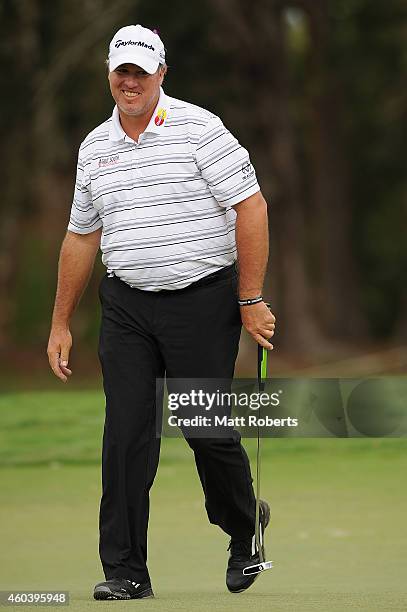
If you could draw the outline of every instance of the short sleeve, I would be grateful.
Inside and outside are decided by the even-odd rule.
[[[78,158],[76,179],[73,200],[68,227],[69,231],[80,234],[85,234],[90,233],[102,227],[102,222],[97,210],[93,206],[90,188],[90,178],[88,170],[89,164],[84,161],[80,149]]]
[[[260,190],[254,169],[250,161],[248,152],[227,129],[218,117],[213,117],[206,125],[199,139],[196,149],[196,163],[213,196],[222,207],[230,207],[249,197]]]

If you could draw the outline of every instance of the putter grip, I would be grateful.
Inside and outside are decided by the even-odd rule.
[[[267,350],[258,343],[258,350],[257,369],[258,387],[260,392],[264,391],[265,385],[263,381],[267,378]],[[266,305],[271,312],[271,306],[269,302],[265,302]]]

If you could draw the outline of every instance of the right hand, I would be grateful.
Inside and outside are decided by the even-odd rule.
[[[269,309],[265,302],[261,302],[248,306],[241,306],[240,308],[242,323],[245,328],[258,344],[269,350],[273,350],[273,346],[270,341],[271,337],[274,335],[276,319],[274,315]]]
[[[68,367],[70,350],[72,346],[72,337],[69,328],[52,328],[50,334],[47,351],[50,366],[56,376],[64,382],[67,382],[69,376],[71,376],[72,372]]]

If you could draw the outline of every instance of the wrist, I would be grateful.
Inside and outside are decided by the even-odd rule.
[[[263,287],[259,286],[255,287],[249,287],[243,288],[242,283],[238,286],[238,298],[239,300],[243,300],[254,299],[260,296],[262,296],[263,291]]]
[[[51,325],[51,329],[54,331],[69,331],[69,321],[52,320]]]

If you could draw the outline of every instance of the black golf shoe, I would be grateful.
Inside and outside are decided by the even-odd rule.
[[[260,563],[260,556],[256,544],[254,534],[253,537],[245,540],[241,540],[231,539],[229,545],[230,555],[226,575],[226,585],[230,592],[235,593],[239,593],[250,587],[256,579],[259,574],[244,575],[243,571],[246,567]],[[268,503],[260,499],[259,506],[259,520],[260,524],[259,537],[263,554],[263,558],[265,558],[264,538],[264,532],[270,520],[270,509]]]
[[[153,591],[150,583],[145,583],[141,584],[126,579],[114,578],[103,582],[96,584],[94,591],[94,599],[99,600],[123,600],[149,598],[154,597]]]

